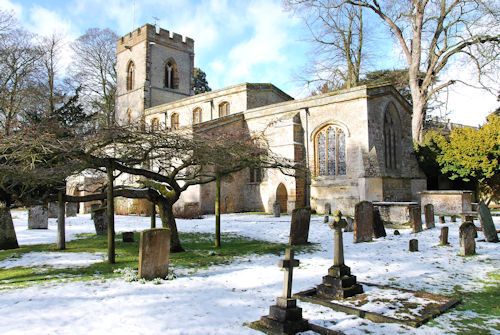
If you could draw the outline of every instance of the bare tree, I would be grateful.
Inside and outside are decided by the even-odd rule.
[[[57,78],[60,68],[60,53],[64,43],[62,35],[54,33],[49,37],[42,37],[38,43],[40,50],[42,56],[40,60],[41,64],[41,80],[40,85],[42,90],[42,94],[45,98],[47,115],[53,115],[56,108],[57,103],[61,102],[62,94],[61,90],[58,90],[57,85]]]
[[[17,21],[13,15],[10,11],[0,9],[0,35],[2,35],[14,29],[17,24]]]
[[[403,1],[353,0],[345,0],[344,5],[364,7],[374,12],[388,27],[399,43],[407,63],[409,71],[409,85],[411,93],[413,109],[412,124],[412,132],[414,141],[421,142],[423,138],[423,127],[426,115],[426,104],[438,91],[455,83],[454,79],[434,85],[434,78],[452,64],[452,60],[467,59],[476,66],[477,74],[480,79],[488,74],[487,70],[498,69],[500,46],[499,24],[500,13],[498,1],[459,0],[407,0]],[[424,73],[423,77],[419,76],[420,72]]]
[[[89,112],[97,113],[99,125],[110,127],[115,123],[116,69],[116,41],[118,37],[114,32],[108,29],[90,28],[85,33],[76,40],[72,46],[75,55],[74,61],[71,67],[73,75],[73,81],[82,88],[81,96],[82,94],[84,104],[89,110]]]
[[[358,85],[363,64],[366,57],[364,49],[366,31],[363,20],[363,8],[344,4],[338,0],[284,0],[285,8],[292,9],[302,15],[311,34],[316,47],[313,60],[314,66],[310,66],[305,73],[308,77],[300,76],[309,84],[319,83],[323,88],[327,87],[331,90],[342,88],[350,88]]]

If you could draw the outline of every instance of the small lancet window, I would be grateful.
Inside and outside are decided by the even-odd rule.
[[[171,59],[166,63],[165,67],[164,82],[164,86],[167,88],[174,89],[178,89],[178,78],[177,67],[176,62]]]
[[[128,66],[127,71],[127,80],[126,84],[127,86],[127,90],[131,90],[134,88],[135,80],[135,66],[133,62],[131,61]]]
[[[132,119],[132,113],[130,109],[131,108],[127,109],[127,125],[131,125]]]
[[[173,113],[171,116],[171,129],[174,130],[179,129],[179,115],[177,113]]]
[[[154,131],[158,131],[159,129],[159,119],[157,118],[153,118],[151,121],[151,130]]]
[[[258,183],[262,182],[262,169],[260,168],[250,168],[250,183]]]
[[[198,107],[193,110],[193,124],[197,124],[201,122],[201,115],[202,111],[201,108]]]
[[[221,117],[226,116],[230,114],[230,104],[227,102],[223,102],[219,104],[219,117]]]
[[[384,122],[384,132],[385,154],[385,164],[386,168],[391,169],[397,169],[397,140],[398,136],[397,127],[397,123],[393,114],[390,109],[385,113]]]
[[[346,174],[345,143],[345,133],[341,128],[331,125],[321,129],[315,136],[314,140],[316,153],[315,158],[316,165],[315,170],[315,174],[318,176],[329,176],[344,175]]]

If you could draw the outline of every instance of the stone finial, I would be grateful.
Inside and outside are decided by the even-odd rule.
[[[334,212],[334,217],[332,221],[330,221],[329,226],[332,229],[341,229],[347,227],[347,221],[344,219],[342,219],[342,214],[340,210],[338,210]]]

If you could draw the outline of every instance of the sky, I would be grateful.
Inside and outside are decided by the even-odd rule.
[[[289,12],[284,11],[280,0],[105,0],[52,0],[48,1],[12,0],[0,0],[0,8],[12,10],[23,28],[41,35],[51,35],[55,30],[67,36],[68,41],[74,40],[89,28],[110,28],[121,36],[147,23],[155,24],[169,31],[193,38],[195,42],[195,66],[206,72],[209,85],[213,90],[244,82],[272,83],[295,98],[305,97],[309,92],[297,78],[314,52],[310,43],[308,30],[301,19]],[[498,106],[494,95],[460,85],[456,85],[445,94],[448,98],[447,108],[451,121],[476,126],[485,122],[486,115]],[[380,69],[404,66],[396,43],[383,36],[373,42],[381,49],[371,65]],[[443,80],[452,75],[468,82],[470,76],[467,67],[450,67],[448,73],[442,73]],[[63,66],[71,61],[69,47],[62,57]],[[383,25],[375,24],[371,29],[383,29]]]

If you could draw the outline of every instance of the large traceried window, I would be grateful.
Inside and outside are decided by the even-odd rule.
[[[127,79],[126,83],[127,87],[126,86],[127,90],[131,90],[134,88],[135,80],[135,66],[133,62],[131,60],[130,62],[127,69]]]
[[[316,133],[315,138],[315,172],[316,176],[327,176],[346,175],[345,132],[340,128],[333,125],[328,125]]]
[[[221,117],[226,116],[230,114],[230,104],[227,102],[223,102],[219,104],[219,117]]]
[[[193,124],[197,124],[201,122],[201,117],[202,109],[198,107],[193,110]]]
[[[399,120],[397,117],[397,111],[395,107],[391,104],[387,110],[384,117],[384,133],[385,155],[385,163],[386,169],[391,169],[393,170],[398,169],[398,155],[399,129]]]
[[[177,113],[173,113],[171,116],[171,129],[174,130],[179,129],[179,115]]]

